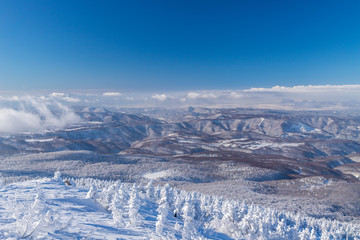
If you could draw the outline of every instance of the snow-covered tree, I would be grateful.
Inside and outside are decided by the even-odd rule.
[[[86,196],[87,199],[91,199],[96,200],[98,196],[98,191],[96,186],[94,184],[89,190]]]
[[[194,207],[191,202],[192,201],[188,199],[185,204],[182,210],[182,214],[184,219],[184,224],[182,232],[182,239],[187,239],[185,240],[192,239],[196,239],[198,235],[194,225],[194,221],[195,213]]]
[[[118,192],[116,192],[110,205],[109,210],[111,211],[113,219],[115,223],[118,227],[124,227],[125,225],[124,213],[123,202],[121,198],[120,197]]]
[[[300,231],[299,236],[300,240],[309,240],[310,238],[311,233],[310,232],[308,228],[304,228],[304,229]]]
[[[132,227],[136,227],[140,225],[142,218],[142,217],[139,213],[140,205],[141,207],[141,202],[139,197],[138,190],[135,184],[134,184],[131,190],[131,192],[129,202],[129,210],[128,214],[129,218],[129,222],[128,225]]]
[[[213,211],[213,205],[211,203],[212,200],[210,196],[206,195],[201,195],[200,200],[200,207],[202,215],[201,214],[200,222],[207,222],[211,216]]]
[[[314,228],[312,228],[310,234],[309,240],[314,240],[318,239],[316,231]]]
[[[120,202],[121,205],[124,206],[126,205],[129,200],[130,197],[125,188],[124,184],[120,184],[118,187],[117,192],[117,197]]]
[[[162,236],[165,235],[164,227],[165,228],[167,224],[167,218],[169,210],[168,204],[167,202],[163,202],[158,208],[157,211],[158,213],[156,225],[156,233],[158,236]]]
[[[153,201],[154,201],[155,197],[154,198],[155,188],[154,190],[153,180],[150,180],[146,186],[145,188],[146,190],[146,196],[148,200]]]
[[[183,206],[184,198],[179,190],[174,196],[175,196],[174,207],[174,212],[173,210],[174,217],[179,218],[180,218],[181,214],[181,211]]]
[[[56,171],[54,174],[53,180],[57,181],[62,182],[61,173],[60,171]]]
[[[232,201],[225,201],[222,208],[223,216],[223,217],[221,220],[221,224],[219,227],[219,229],[223,232],[224,232],[233,237],[238,237],[238,235],[239,231],[237,222],[235,222],[235,210],[234,205]]]
[[[212,210],[212,216],[210,220],[206,225],[206,227],[212,229],[217,229],[220,225],[221,227],[221,220],[223,216],[222,207],[222,205],[223,199],[219,197],[215,196],[213,199]]]

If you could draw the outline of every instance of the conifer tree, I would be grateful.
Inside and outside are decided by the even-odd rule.
[[[129,226],[136,227],[140,225],[142,218],[140,214],[139,213],[140,205],[140,201],[139,197],[138,190],[135,184],[134,184],[131,190],[131,192],[129,202]]]
[[[182,210],[184,220],[184,224],[182,232],[182,239],[187,239],[185,240],[192,239],[196,239],[197,235],[197,232],[194,226],[194,221],[195,211],[190,199],[188,198]]]
[[[148,200],[153,201],[154,201],[155,197],[154,199],[154,194],[155,190],[154,189],[153,180],[150,180],[146,186],[145,189],[146,187],[146,196]]]
[[[113,219],[115,223],[118,227],[124,227],[125,225],[124,214],[123,203],[118,193],[115,193],[115,194],[110,205],[109,210],[111,211]]]
[[[98,196],[97,189],[95,185],[91,186],[91,187],[86,196],[87,199],[91,199],[96,200]]]
[[[167,216],[169,211],[167,202],[164,201],[158,208],[157,211],[158,213],[156,225],[156,234],[159,236],[161,236],[165,235],[164,227],[165,228],[167,224]]]

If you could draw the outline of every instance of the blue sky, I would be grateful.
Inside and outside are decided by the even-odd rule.
[[[156,91],[218,89],[243,89],[255,87],[338,84],[358,84],[360,79],[360,1],[354,1],[212,1],[136,1],[74,1],[62,0],[56,1],[38,0],[34,1],[2,0],[0,4],[0,90],[60,89],[117,89],[127,91]]]

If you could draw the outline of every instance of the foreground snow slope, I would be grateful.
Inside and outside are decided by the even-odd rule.
[[[0,235],[0,239],[15,239],[24,238],[47,239],[105,239],[103,238],[112,239],[120,238],[129,239],[145,239],[148,232],[146,228],[130,229],[117,228],[112,219],[111,213],[95,201],[91,199],[86,199],[87,191],[73,187],[69,187],[60,182],[49,179],[40,179],[42,180],[29,181],[6,186],[1,189],[0,206],[1,204],[0,215],[1,226]]]
[[[2,187],[0,191],[0,239],[19,239],[23,238],[36,239],[203,239],[360,239],[360,225],[311,218],[246,204],[245,202],[235,202],[194,192],[189,193],[172,188],[168,185],[154,187],[151,182],[144,185],[140,185],[96,180],[92,179],[81,179],[70,181],[71,185],[65,184],[57,173],[53,179],[46,178],[11,184]]]

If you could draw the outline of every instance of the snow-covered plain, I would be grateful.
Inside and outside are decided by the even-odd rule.
[[[0,239],[7,239],[177,239],[347,239],[360,239],[360,225],[307,217],[257,206],[240,201],[232,201],[195,192],[187,192],[172,188],[169,184],[153,186],[152,182],[140,184],[122,183],[118,181],[102,181],[89,178],[77,179],[62,179],[58,171],[53,178],[44,178],[5,185],[0,188]]]

